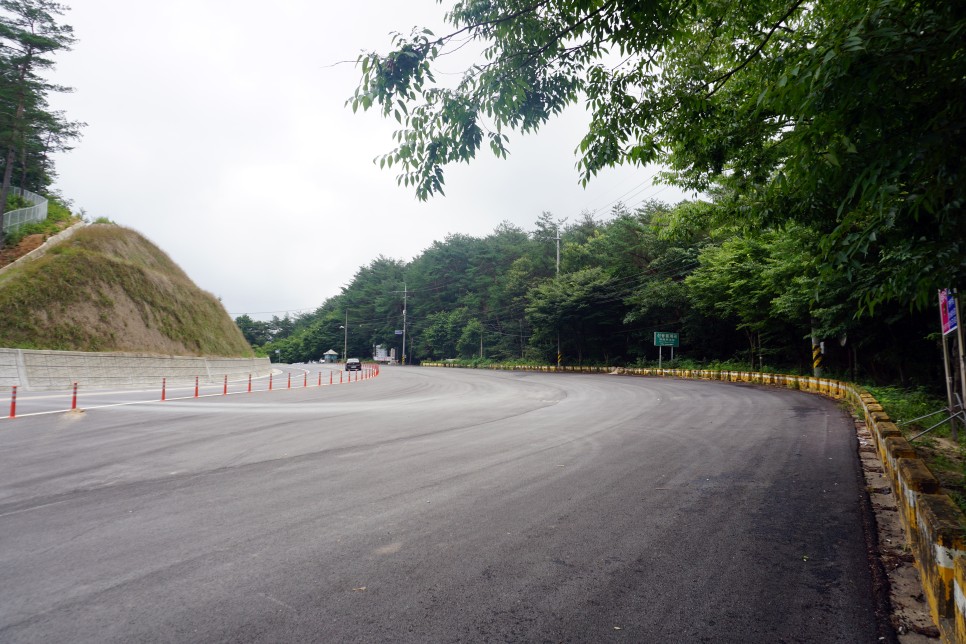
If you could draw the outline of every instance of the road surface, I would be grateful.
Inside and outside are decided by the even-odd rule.
[[[860,513],[861,478],[850,420],[835,403],[816,396],[770,388],[685,380],[392,367],[375,379],[344,385],[160,402],[0,421],[0,642],[874,642],[878,640]]]

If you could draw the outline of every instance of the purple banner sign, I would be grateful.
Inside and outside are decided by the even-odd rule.
[[[956,300],[953,293],[950,289],[943,289],[939,291],[940,308],[943,334],[944,336],[957,329],[958,325],[958,312],[956,306]]]

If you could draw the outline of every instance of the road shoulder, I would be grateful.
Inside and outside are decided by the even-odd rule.
[[[930,616],[928,605],[923,594],[921,581],[907,537],[901,523],[895,496],[876,451],[871,434],[862,419],[856,419],[855,424],[857,434],[859,455],[865,482],[865,493],[871,517],[867,538],[876,594],[888,600],[888,620],[897,642],[904,644],[931,644],[940,640],[939,631]]]

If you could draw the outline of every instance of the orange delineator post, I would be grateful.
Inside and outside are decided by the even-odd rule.
[[[73,385],[73,389],[72,402],[71,410],[77,410],[77,393],[78,383],[74,381]]]
[[[272,391],[273,387],[273,374],[270,374],[270,377],[268,389],[270,391]]]
[[[330,383],[328,384],[332,385],[333,383],[333,381],[334,373],[330,371]]]
[[[249,374],[248,385],[248,390],[247,388],[248,393],[251,393],[252,389],[252,376],[253,375]]]
[[[304,377],[303,388],[306,388],[307,386],[307,370],[304,374]]]
[[[199,378],[200,377],[196,376],[194,395],[195,398],[199,397]]]
[[[16,404],[17,386],[12,386],[11,400],[9,418],[16,418]]]
[[[318,386],[321,387],[322,383],[322,377],[321,370],[318,375]]]
[[[162,382],[161,402],[166,400],[166,378],[163,377]]]
[[[343,372],[340,371],[340,384],[344,383],[343,382]]]
[[[227,373],[224,377],[223,395],[227,395]]]
[[[287,384],[287,388],[290,389],[291,387],[291,374],[289,371],[288,375]]]

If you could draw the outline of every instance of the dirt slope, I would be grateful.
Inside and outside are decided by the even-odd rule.
[[[98,224],[86,227],[69,239],[52,248],[41,258],[13,268],[0,276],[0,347],[67,350],[144,352],[173,355],[251,356],[251,349],[217,298],[198,288],[166,254],[135,231],[114,225]]]

